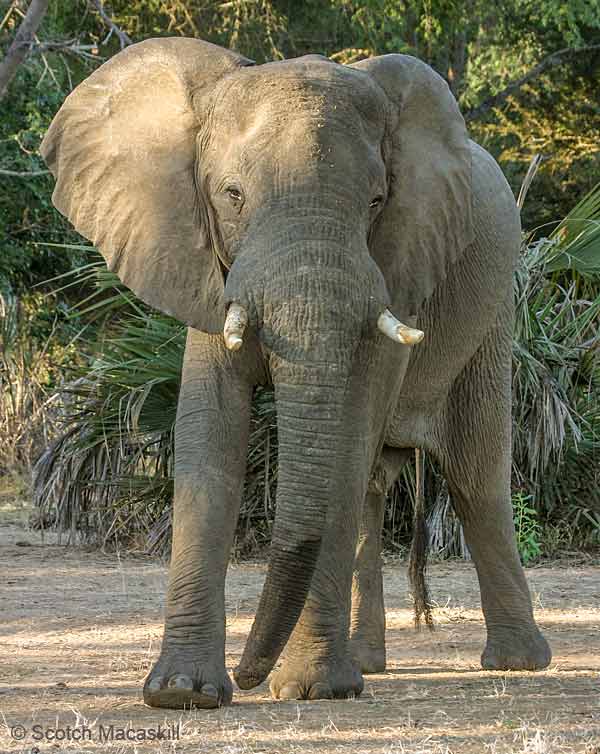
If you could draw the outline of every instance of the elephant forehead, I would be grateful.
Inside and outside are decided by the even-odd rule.
[[[333,126],[352,130],[361,129],[378,140],[383,134],[387,101],[382,92],[368,75],[316,56],[306,57],[240,69],[223,81],[214,99],[214,113],[220,121],[236,132],[252,132],[262,127],[272,130],[288,129],[298,123],[311,124],[317,127]]]
[[[385,125],[386,98],[368,76],[327,61],[310,60],[307,65],[276,63],[237,71],[228,77],[214,97],[208,139],[209,150],[219,162],[243,173],[251,172],[275,180],[277,173],[285,182],[285,176],[314,174],[322,177],[324,173],[334,176],[336,166],[358,179],[366,175],[378,181],[384,168],[380,157]]]

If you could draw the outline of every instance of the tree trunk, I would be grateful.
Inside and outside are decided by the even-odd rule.
[[[0,63],[0,99],[3,98],[11,81],[15,75],[19,65],[23,62],[29,53],[36,33],[47,11],[48,5],[48,0],[32,0],[24,20],[20,26],[6,55]]]

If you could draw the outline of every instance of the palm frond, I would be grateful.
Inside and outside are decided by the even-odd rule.
[[[173,484],[173,434],[186,329],[170,318],[152,312],[128,291],[96,260],[70,278],[62,276],[61,284],[95,289],[81,305],[84,312],[111,324],[102,328],[84,369],[76,372],[61,393],[63,434],[48,448],[37,465],[35,491],[38,504],[51,512],[57,527],[102,543],[123,539],[163,551],[169,543]],[[516,322],[513,349],[513,489],[532,500],[540,521],[565,521],[582,543],[600,542],[600,256],[600,186],[581,201],[548,238],[525,241],[515,277]],[[277,477],[277,438],[273,391],[258,387],[253,402],[247,472],[236,546],[239,555],[267,544],[274,516],[274,494]],[[453,515],[444,481],[428,458],[425,483],[431,503],[428,516],[434,549],[445,555],[467,553],[461,528]],[[414,483],[413,471],[408,465],[392,492],[385,518],[386,542],[397,547],[409,539]]]
[[[565,217],[550,235],[548,241],[546,266],[547,272],[562,272],[566,270],[571,270],[585,276],[592,275],[596,276],[600,275],[600,183],[594,189],[585,196],[581,200]]]

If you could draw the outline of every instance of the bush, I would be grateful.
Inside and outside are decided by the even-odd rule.
[[[55,434],[55,416],[57,412],[57,387],[61,380],[61,373],[66,363],[73,360],[74,354],[73,348],[56,337],[59,314],[52,320],[39,316],[41,294],[30,295],[18,299],[10,295],[0,296],[0,473],[28,477],[34,460]]]
[[[84,311],[102,316],[120,314],[102,333],[97,348],[61,393],[64,432],[43,455],[36,469],[36,504],[52,512],[57,524],[100,542],[121,540],[158,550],[168,547],[172,490],[173,429],[186,329],[170,318],[151,312],[134,298],[100,262],[82,268],[77,283],[96,280],[97,293],[84,303]],[[600,544],[600,466],[597,461],[600,444],[600,288],[600,186],[574,208],[547,239],[526,239],[515,278],[516,320],[513,360],[514,473],[512,482],[523,560],[537,557],[542,528],[568,520],[571,545],[590,546]],[[277,471],[275,408],[271,391],[259,388],[254,397],[247,477],[236,543],[237,552],[247,554],[267,543],[274,515],[274,489]],[[462,531],[453,515],[445,484],[429,461],[425,484],[430,502],[428,516],[434,549],[442,555],[467,554]],[[411,511],[414,494],[412,470],[408,467],[391,494],[385,524],[387,545],[403,548],[411,533]]]

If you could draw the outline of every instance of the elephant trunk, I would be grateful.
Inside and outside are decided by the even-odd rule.
[[[295,385],[276,384],[275,391],[278,420],[279,460],[276,521],[272,540],[269,570],[254,623],[235,677],[238,687],[246,689],[254,687],[266,678],[280,655],[303,609],[319,554],[330,506],[341,504],[335,497],[340,488],[335,479],[340,467],[347,472],[347,464],[343,458],[342,415],[341,407],[345,398],[344,385]]]
[[[365,429],[356,415],[366,406],[366,396],[356,394],[362,382],[355,374],[366,366],[360,363],[360,345],[367,332],[377,333],[377,318],[388,297],[379,271],[368,255],[331,241],[306,242],[295,252],[280,251],[277,263],[283,273],[266,280],[261,313],[261,340],[269,350],[278,421],[279,458],[276,515],[267,577],[254,623],[240,663],[234,674],[237,684],[244,689],[254,688],[267,677],[294,629],[307,597],[328,520],[342,505],[365,494],[368,471],[360,445]]]

